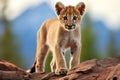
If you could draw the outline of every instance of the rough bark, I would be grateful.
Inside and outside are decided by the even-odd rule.
[[[77,66],[70,70],[68,72],[66,75],[58,75],[60,76],[53,74],[55,73],[49,72],[51,73],[31,73],[33,74],[27,73],[23,70],[19,68],[13,64],[1,59],[0,60],[0,80],[120,80],[120,56],[117,57],[113,58],[108,58],[98,61],[95,59],[90,60],[83,62]]]

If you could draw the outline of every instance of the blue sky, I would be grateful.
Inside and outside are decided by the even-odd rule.
[[[56,2],[60,1],[64,3],[66,5],[75,5],[79,2],[81,1],[85,3],[86,5],[86,13],[88,10],[93,20],[97,20],[95,19],[99,20],[99,19],[104,21],[104,23],[108,26],[105,26],[109,29],[113,30],[117,30],[119,29],[120,31],[120,25],[119,27],[120,21],[120,9],[119,11],[120,5],[119,6],[120,0],[9,0],[8,3],[9,1],[8,7],[6,11],[6,14],[10,20],[12,20],[19,16],[21,14],[27,9],[30,7],[33,8],[38,5],[44,2],[47,2],[52,8],[54,11],[54,6]],[[0,10],[2,6],[1,4],[0,8]]]

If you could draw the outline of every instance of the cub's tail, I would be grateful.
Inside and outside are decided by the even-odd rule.
[[[35,61],[31,68],[26,71],[26,72],[30,73],[34,73],[35,71],[35,67],[36,61]]]

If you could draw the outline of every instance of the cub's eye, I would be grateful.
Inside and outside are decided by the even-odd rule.
[[[67,20],[67,16],[62,17],[65,19],[63,20]]]
[[[73,16],[73,20],[76,20],[78,18],[75,16]]]

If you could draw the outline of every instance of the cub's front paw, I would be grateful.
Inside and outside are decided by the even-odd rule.
[[[66,68],[59,68],[61,69],[56,69],[55,72],[56,75],[66,75],[68,71]]]

